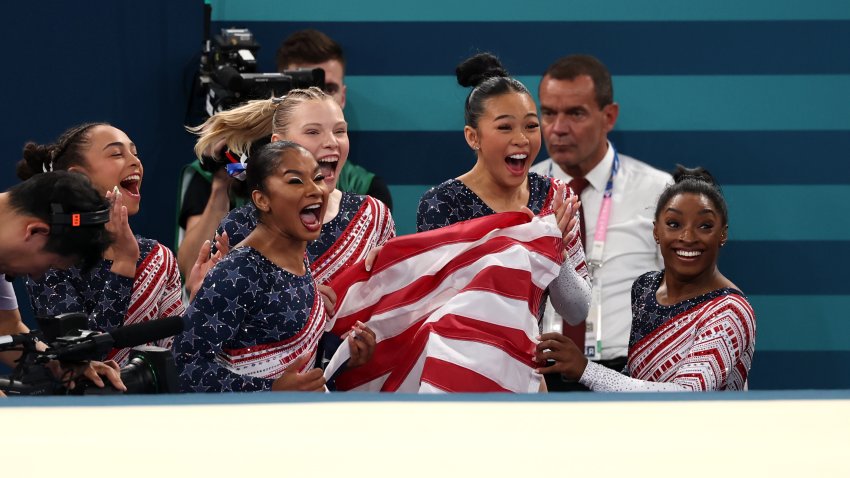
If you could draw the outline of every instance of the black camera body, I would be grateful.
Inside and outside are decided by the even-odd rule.
[[[314,86],[324,88],[325,83],[324,70],[318,68],[310,70],[294,70],[281,73],[257,73],[256,53],[260,48],[249,29],[243,28],[223,28],[220,33],[206,41],[202,54],[199,79],[202,89],[205,93],[205,112],[210,116],[218,112],[232,108],[252,99],[265,99],[282,96],[292,89]]]
[[[100,360],[114,346],[123,348],[122,342],[144,343],[151,340],[171,336],[178,332],[179,318],[158,319],[162,324],[145,323],[116,329],[112,334],[88,331],[88,317],[81,313],[68,313],[50,317],[40,317],[36,319],[41,329],[8,337],[6,341],[0,344],[0,351],[20,350],[22,354],[11,374],[6,377],[0,377],[0,390],[9,395],[46,395],[69,394],[81,395],[122,393],[107,384],[101,389],[86,379],[76,379],[74,390],[67,390],[61,380],[55,377],[48,365],[55,360],[65,364],[85,363],[91,360]],[[176,393],[178,389],[178,375],[171,350],[160,347],[142,345],[133,348],[128,364],[121,369],[121,377],[130,394]],[[47,350],[40,351],[37,345],[40,340],[47,344]],[[121,328],[130,332],[121,334]]]

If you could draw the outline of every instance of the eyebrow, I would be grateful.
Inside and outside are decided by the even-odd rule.
[[[301,176],[302,174],[302,172],[298,170],[288,169],[283,172],[284,175],[289,174],[291,174]]]
[[[699,211],[698,214],[704,215],[705,214],[716,214],[715,210],[705,208]],[[683,214],[683,212],[677,209],[672,207],[668,207],[666,211],[681,214]]]
[[[493,120],[496,121],[506,118],[514,118],[514,116],[510,114],[506,114],[498,116]],[[535,112],[530,112],[525,115],[525,118],[530,117],[537,117],[537,113]]]
[[[108,149],[110,147],[123,147],[125,143],[119,142],[113,142],[108,144],[102,149],[104,150]],[[132,142],[130,142],[129,145],[130,148],[134,148],[136,145]]]

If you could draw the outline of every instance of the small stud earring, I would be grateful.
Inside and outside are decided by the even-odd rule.
[[[475,145],[474,147],[473,145],[473,150],[477,151],[481,148],[477,145]]]

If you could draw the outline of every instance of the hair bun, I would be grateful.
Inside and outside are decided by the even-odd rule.
[[[473,87],[477,86],[486,79],[494,77],[509,77],[508,73],[503,67],[498,58],[489,53],[479,53],[467,59],[457,66],[456,71],[457,82],[464,87]]]
[[[50,163],[52,159],[52,147],[41,145],[33,142],[29,142],[25,144],[22,154],[22,159],[17,162],[16,169],[16,174],[20,180],[26,180],[35,175],[44,171],[44,165]]]
[[[676,184],[686,180],[702,181],[717,188],[717,183],[713,176],[703,167],[689,168],[677,163],[676,169],[673,174],[673,177]]]

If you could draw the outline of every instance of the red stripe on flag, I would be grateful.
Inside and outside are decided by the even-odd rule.
[[[338,390],[348,390],[362,385],[390,373],[381,391],[395,391],[406,378],[424,351],[431,333],[450,339],[472,341],[487,344],[499,349],[519,362],[531,368],[539,366],[531,358],[536,345],[523,331],[459,315],[449,314],[435,322],[425,323],[421,321],[413,325],[398,336],[383,340],[376,345],[372,360],[367,364],[340,374],[336,381]]]
[[[375,261],[371,273],[360,267],[352,267],[340,273],[329,285],[334,288],[341,304],[348,288],[342,287],[338,289],[334,284],[352,284],[367,280],[372,274],[376,274],[390,267],[395,264],[434,249],[451,244],[474,242],[497,229],[502,229],[528,223],[530,219],[523,213],[518,213],[509,212],[461,222],[448,227],[405,236],[397,237],[387,242]],[[538,252],[551,258],[557,262],[561,261],[560,254],[553,254],[549,246]],[[545,236],[559,243],[561,238]],[[557,253],[562,249],[558,248]]]
[[[502,393],[511,392],[492,380],[480,374],[459,365],[432,357],[428,357],[425,361],[421,381],[447,392],[457,393],[462,392],[483,392]]]
[[[350,329],[356,321],[366,322],[371,317],[418,301],[438,288],[450,276],[485,256],[495,255],[517,245],[545,256],[554,262],[561,263],[556,250],[557,238],[544,237],[528,242],[520,242],[514,239],[505,237],[497,237],[485,243],[464,252],[451,260],[435,274],[422,277],[403,288],[385,295],[376,303],[344,316],[336,316],[332,332],[340,336]],[[517,277],[513,283],[500,282],[497,287],[490,283],[490,288],[499,287],[501,294],[509,297],[528,298],[524,293],[509,293],[518,290],[518,285],[527,280],[533,289],[533,293],[540,289],[534,286],[529,271],[503,267],[494,265],[485,269],[498,267],[505,274],[510,275],[524,273],[526,277]],[[329,284],[337,294],[339,304],[343,304],[346,293],[354,283],[347,281],[347,274],[343,272]],[[396,252],[391,250],[384,250],[381,254]],[[482,283],[481,288],[489,286]],[[531,307],[536,306],[533,301]],[[536,315],[537,310],[531,312]],[[539,308],[539,299],[536,304]]]

